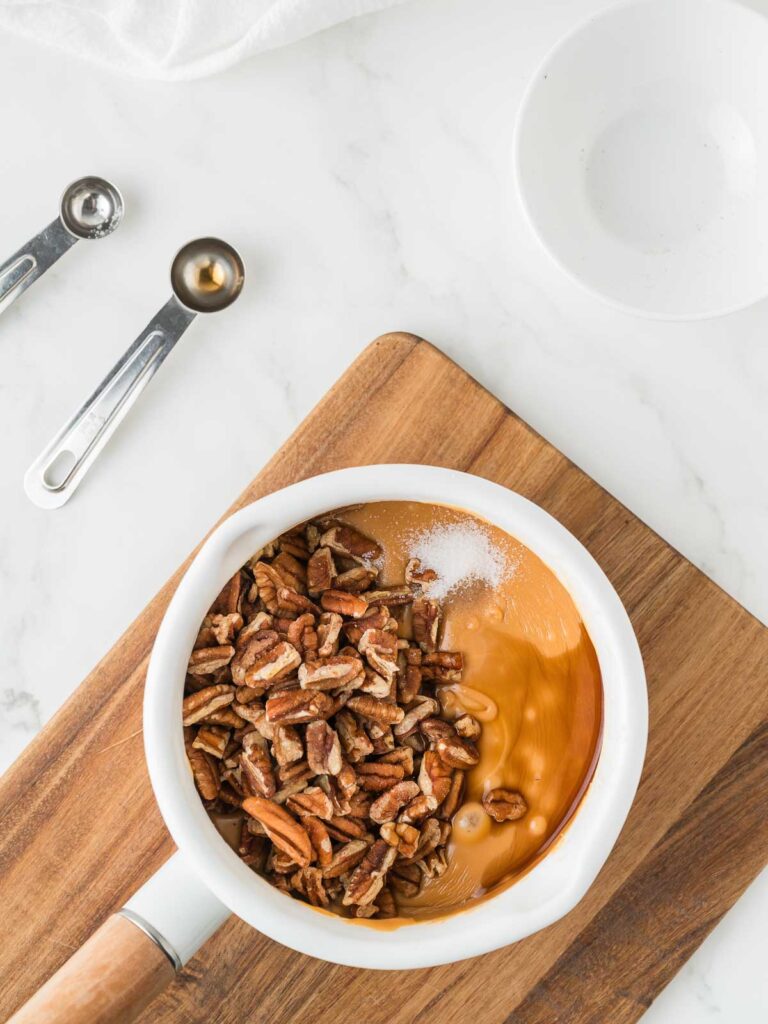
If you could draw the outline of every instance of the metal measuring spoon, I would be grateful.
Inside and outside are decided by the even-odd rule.
[[[120,222],[124,211],[124,202],[119,190],[111,183],[100,177],[88,176],[77,180],[68,186],[61,199],[59,217],[21,248],[0,267],[0,312],[6,308],[54,263],[80,239],[100,239],[113,232]]]
[[[176,255],[171,266],[171,283],[174,294],[150,322],[96,390],[29,468],[23,481],[28,498],[40,507],[49,509],[61,506],[70,498],[101,450],[198,312],[216,312],[230,305],[240,295],[244,280],[244,263],[234,248],[219,239],[203,238],[188,243]]]

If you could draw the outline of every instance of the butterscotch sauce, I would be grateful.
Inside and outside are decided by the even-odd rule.
[[[442,696],[456,716],[469,712],[481,721],[480,762],[468,775],[464,803],[453,818],[448,870],[440,878],[426,880],[419,894],[409,900],[399,897],[399,920],[362,922],[369,926],[390,927],[409,919],[443,915],[512,882],[535,862],[567,822],[591,777],[598,749],[602,715],[602,686],[597,656],[573,600],[560,582],[536,555],[499,529],[463,511],[444,506],[410,502],[376,502],[337,515],[375,540],[382,546],[381,585],[401,585],[415,535],[458,524],[480,526],[507,567],[495,587],[477,580],[442,597],[443,619],[442,649],[463,652],[464,670],[461,683],[444,686]],[[497,786],[521,792],[529,807],[519,821],[496,823],[485,814],[481,802],[484,793]],[[405,617],[401,631],[407,635],[410,623]]]

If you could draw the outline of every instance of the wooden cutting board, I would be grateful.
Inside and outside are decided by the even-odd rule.
[[[142,1022],[220,1024],[424,1024],[474,1021],[478,1024],[619,1024],[636,1020],[762,867],[768,847],[768,630],[438,350],[412,335],[391,334],[370,345],[242,495],[231,510],[306,476],[355,464],[389,462],[428,463],[470,471],[516,490],[546,508],[582,541],[606,571],[628,609],[643,650],[650,693],[650,742],[639,794],[616,848],[587,897],[564,920],[514,946],[452,966],[412,972],[376,972],[337,967],[294,953],[231,918],[143,1017]],[[140,703],[147,660],[160,618],[179,579],[180,569],[0,782],[0,903],[4,935],[0,979],[0,1020],[22,1003],[169,855],[173,848],[154,803],[143,759]],[[460,921],[444,925],[456,929],[457,950],[462,950]]]

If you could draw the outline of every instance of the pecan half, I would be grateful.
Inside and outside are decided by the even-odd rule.
[[[528,806],[522,795],[517,791],[501,788],[494,788],[482,797],[483,806],[488,814],[497,822],[514,821],[523,817],[527,812]]]
[[[245,812],[260,822],[272,843],[300,866],[308,866],[313,856],[313,850],[308,834],[297,820],[287,811],[270,800],[256,796],[244,800],[242,806]]]

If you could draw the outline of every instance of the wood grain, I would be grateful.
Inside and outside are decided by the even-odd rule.
[[[583,902],[563,920],[515,946],[453,966],[393,974],[336,967],[290,952],[232,918],[142,1017],[145,1024],[188,1022],[306,1024],[466,1022],[470,1006],[477,1024],[633,1022],[761,868],[765,860],[768,793],[764,726],[768,717],[768,630],[440,352],[412,335],[388,335],[370,345],[241,496],[234,508],[298,479],[343,466],[382,462],[417,462],[461,468],[515,489],[557,516],[595,555],[627,606],[642,647],[649,684],[651,727],[647,761],[636,803],[611,858]],[[142,758],[140,704],[146,661],[159,620],[178,579],[176,574],[0,783],[0,896],[7,938],[0,974],[0,1019],[19,1005],[168,855],[172,847],[153,802]]]
[[[7,1024],[131,1024],[174,978],[175,969],[165,954],[146,933],[121,916],[116,914],[108,918],[86,942],[13,1016]]]

